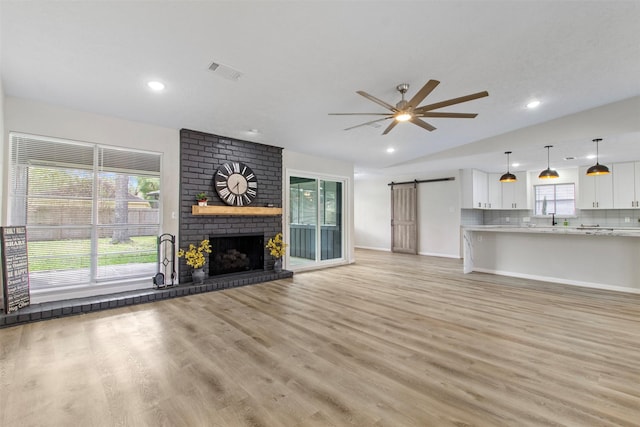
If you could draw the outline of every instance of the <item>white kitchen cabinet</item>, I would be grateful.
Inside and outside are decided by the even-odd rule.
[[[513,182],[500,183],[502,192],[502,209],[506,210],[517,209],[525,210],[530,208],[527,195],[527,172],[512,172],[516,175],[517,181]]]
[[[640,162],[627,162],[623,163],[616,163],[612,165],[613,185],[613,198],[614,208],[621,209],[636,209],[640,208]]]
[[[502,199],[502,184],[499,180],[502,174],[490,173],[487,176],[487,204],[486,209],[502,209],[503,204]]]
[[[613,183],[612,174],[593,176],[587,176],[586,172],[589,166],[579,167],[579,194],[578,207],[581,209],[611,209],[614,207],[613,198]]]
[[[488,205],[488,190],[487,173],[473,169],[466,169],[462,171],[462,207],[468,209],[486,209]]]

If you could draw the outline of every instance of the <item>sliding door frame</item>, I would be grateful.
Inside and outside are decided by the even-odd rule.
[[[326,174],[322,174],[299,170],[291,169],[287,169],[285,174],[283,186],[284,190],[284,196],[283,233],[286,243],[290,246],[290,240],[291,236],[290,229],[291,206],[290,193],[291,187],[290,183],[291,177],[296,177],[314,179],[318,183],[321,181],[329,181],[340,182],[342,186],[342,238],[341,257],[333,259],[321,260],[320,244],[321,246],[320,232],[322,224],[320,222],[320,210],[317,211],[316,244],[316,261],[300,266],[292,266],[290,262],[290,255],[289,246],[284,260],[284,266],[287,270],[298,271],[310,270],[349,263],[351,256],[351,205],[350,201],[351,193],[351,177],[345,176]]]

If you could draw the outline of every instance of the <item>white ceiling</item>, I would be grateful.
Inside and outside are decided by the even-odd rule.
[[[5,94],[172,128],[187,128],[274,145],[309,154],[353,161],[357,170],[411,173],[472,166],[498,172],[507,166],[503,152],[510,149],[523,170],[546,166],[545,145],[552,144],[552,168],[568,165],[561,157],[577,156],[576,164],[591,163],[583,157],[594,150],[591,138],[605,138],[600,147],[601,163],[640,158],[640,1],[411,1],[281,1],[116,1],[0,1],[2,50],[0,63]],[[389,135],[381,136],[384,127],[363,126],[349,131],[341,130],[376,117],[328,116],[329,112],[385,112],[377,105],[354,92],[361,89],[394,105],[399,99],[396,84],[410,83],[409,98],[430,78],[442,81],[423,104],[488,90],[490,96],[442,110],[479,113],[476,119],[429,119],[437,129],[431,133],[411,124],[399,124]],[[238,81],[227,80],[207,69],[214,60],[244,73]],[[151,79],[161,80],[168,88],[162,93],[152,93],[145,85]],[[533,97],[543,102],[537,110],[528,110],[523,107]],[[394,154],[386,154],[387,147],[397,148]]]

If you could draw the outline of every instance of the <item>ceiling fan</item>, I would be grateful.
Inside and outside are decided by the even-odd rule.
[[[402,98],[395,107],[363,91],[357,91],[358,94],[388,109],[392,113],[329,113],[329,115],[376,115],[385,117],[364,123],[344,129],[348,130],[386,120],[393,119],[392,123],[386,128],[382,134],[385,135],[391,131],[399,122],[404,122],[408,121],[429,131],[435,130],[435,127],[421,119],[426,117],[435,118],[473,118],[478,115],[474,113],[458,113],[436,112],[434,110],[488,96],[488,92],[484,91],[427,105],[417,106],[441,83],[436,80],[429,80],[409,101],[405,100],[404,96],[410,85],[406,83],[400,84],[396,88],[400,93]]]

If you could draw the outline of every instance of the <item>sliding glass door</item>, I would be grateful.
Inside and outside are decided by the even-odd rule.
[[[326,261],[342,259],[343,255],[344,230],[343,225],[343,194],[344,182],[297,176],[289,176],[289,262],[288,267],[292,268],[308,266]]]

